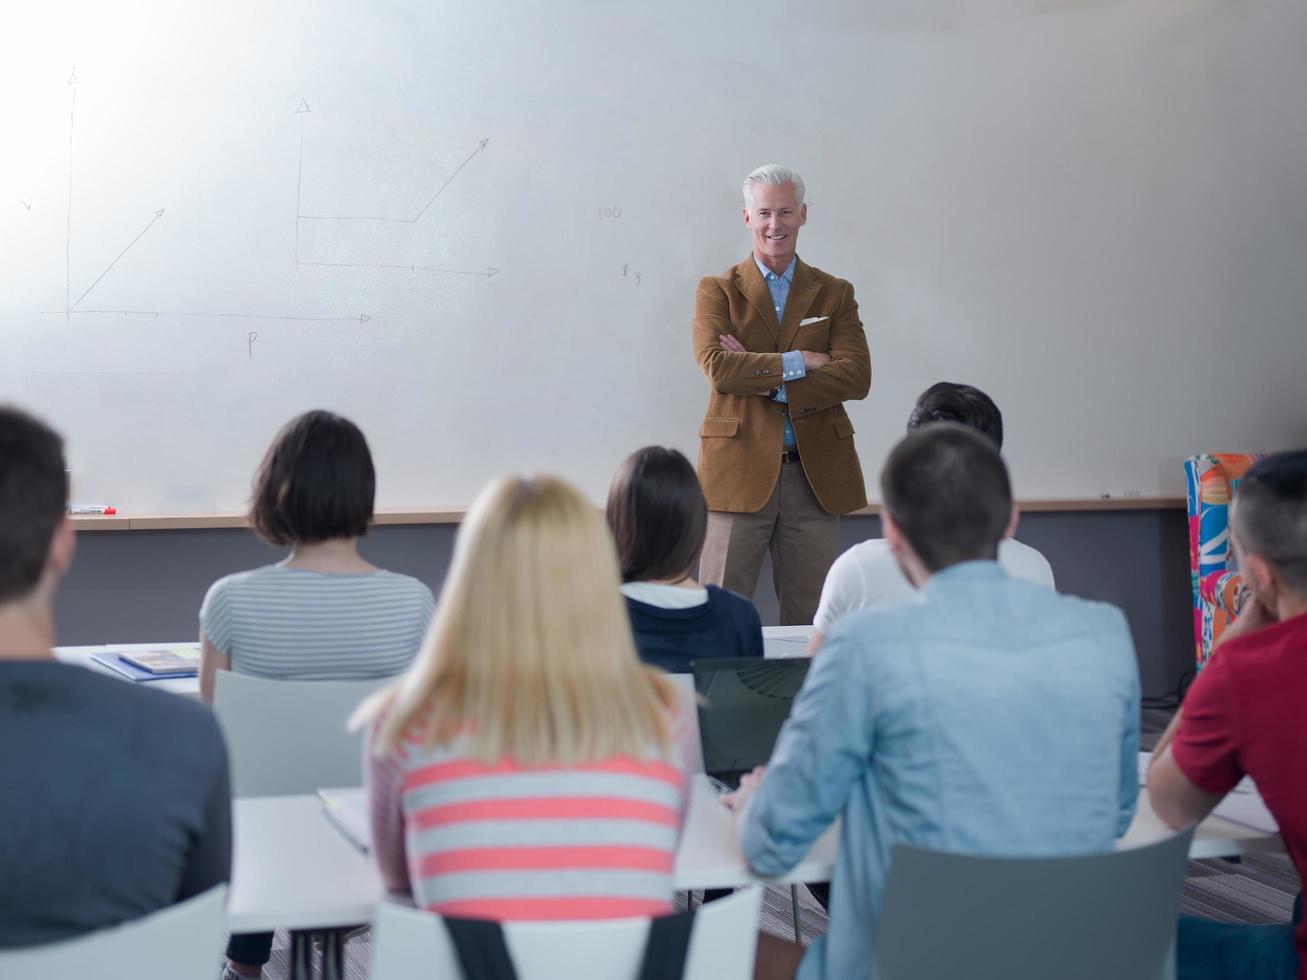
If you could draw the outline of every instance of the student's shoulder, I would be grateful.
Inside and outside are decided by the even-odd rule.
[[[893,561],[893,556],[890,551],[886,540],[882,538],[871,538],[855,544],[838,555],[831,567],[830,575],[840,571],[850,571]]]
[[[1003,541],[1000,547],[1000,563],[1009,574],[1020,579],[1050,588],[1055,587],[1054,577],[1051,565],[1040,551],[1014,538],[1008,538]]]
[[[710,584],[705,587],[708,594],[708,601],[711,606],[734,611],[749,611],[756,612],[756,608],[751,600],[740,594],[717,585]]]
[[[253,589],[265,588],[269,583],[285,580],[288,569],[275,563],[228,574],[214,581],[208,591],[208,596],[212,598],[232,596]]]
[[[761,619],[757,609],[753,602],[742,595],[715,585],[707,585],[709,614],[720,620],[734,624],[736,628],[748,631],[761,631]]]
[[[1101,634],[1109,638],[1131,642],[1129,626],[1123,611],[1109,602],[1054,592],[1030,582],[1013,580],[1012,587],[1021,590],[1030,602],[1044,605],[1061,620],[1064,626],[1071,626],[1082,631]]]
[[[94,680],[101,682],[95,695],[118,708],[118,713],[130,718],[134,729],[146,731],[166,743],[191,746],[188,754],[195,756],[225,756],[223,739],[213,711],[195,698],[150,688],[149,684],[139,684],[97,674]]]
[[[381,569],[376,574],[376,580],[380,588],[390,593],[409,597],[422,604],[434,605],[434,597],[430,588],[420,580],[415,577],[402,573]]]

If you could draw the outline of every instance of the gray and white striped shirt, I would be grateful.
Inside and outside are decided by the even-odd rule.
[[[230,658],[232,671],[269,678],[308,680],[348,680],[392,676],[407,668],[422,641],[435,606],[430,588],[412,577],[384,570],[361,574],[330,574],[277,565],[271,565],[223,577],[210,587],[199,613],[202,630],[216,649]]]

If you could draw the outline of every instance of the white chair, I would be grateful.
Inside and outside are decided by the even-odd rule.
[[[361,735],[346,729],[347,720],[362,700],[392,679],[388,678],[359,681],[312,681],[272,680],[219,670],[215,681],[214,710],[227,742],[230,764],[232,797],[244,797],[314,793],[319,787],[348,787],[362,785]]]
[[[227,888],[223,884],[183,902],[138,919],[68,940],[31,947],[0,951],[0,976],[10,980],[83,980],[100,977],[108,978],[129,977],[135,980],[215,980],[225,939],[223,921]]]
[[[1180,896],[1192,834],[1192,828],[1147,846],[1087,856],[1051,858],[994,858],[938,852],[901,844],[895,845],[873,939],[872,980],[930,980],[941,977],[966,977],[971,980],[1172,980],[1175,974],[1174,951]]]
[[[552,923],[508,923],[504,928],[506,943],[519,980],[635,980],[649,929],[649,918],[603,921]],[[683,975],[686,980],[748,980],[752,978],[762,889],[757,884],[697,909]],[[457,980],[462,975],[454,948],[439,916],[385,902],[379,906],[375,917],[371,980],[430,980],[435,977]]]

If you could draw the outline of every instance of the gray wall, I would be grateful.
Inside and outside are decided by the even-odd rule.
[[[1186,523],[1182,510],[1030,513],[1024,516],[1017,537],[1044,553],[1052,565],[1060,591],[1115,603],[1127,613],[1138,649],[1144,695],[1159,696],[1173,692],[1193,661]],[[197,612],[209,584],[224,574],[281,559],[283,552],[266,546],[245,530],[89,532],[79,536],[77,558],[56,602],[57,642],[66,645],[181,640],[197,635]],[[449,565],[457,525],[377,526],[364,541],[361,550],[373,563],[423,579],[437,594]],[[841,549],[879,534],[878,518],[854,517],[841,522]],[[776,623],[777,607],[768,568],[764,568],[756,598],[764,623]]]

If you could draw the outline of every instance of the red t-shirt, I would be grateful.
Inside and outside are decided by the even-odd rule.
[[[1182,721],[1172,744],[1173,757],[1183,774],[1198,787],[1216,796],[1228,793],[1245,774],[1251,776],[1275,820],[1301,880],[1307,881],[1307,613],[1223,643],[1197,677],[1184,700]],[[1299,961],[1299,978],[1307,978],[1307,920],[1295,932]]]

